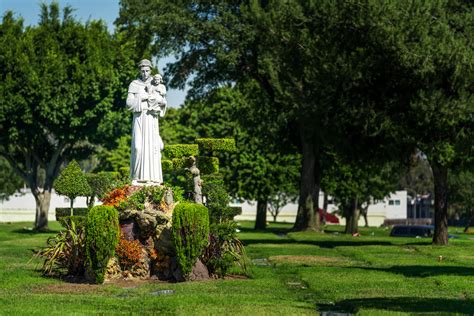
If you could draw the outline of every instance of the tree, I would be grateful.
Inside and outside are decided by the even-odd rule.
[[[406,80],[412,87],[411,98],[402,105],[394,103],[387,105],[384,110],[392,126],[401,139],[408,140],[426,156],[433,173],[435,204],[435,228],[433,243],[439,245],[448,245],[448,178],[450,170],[458,166],[472,163],[473,156],[474,99],[473,88],[474,74],[472,70],[474,63],[473,45],[471,39],[474,35],[471,21],[474,16],[474,3],[467,1],[438,1],[434,2],[410,2],[404,10],[400,9],[383,21],[387,29],[396,24],[400,32],[393,32],[394,36],[385,38],[398,52],[397,60],[406,71]]]
[[[431,169],[429,163],[426,158],[420,155],[421,154],[417,154],[412,156],[408,169],[404,175],[401,178],[399,182],[399,186],[407,190],[408,194],[415,198],[416,198],[418,194],[425,195],[431,194],[432,196],[434,191],[433,186],[433,177]]]
[[[100,162],[96,169],[99,171],[114,171],[119,172],[121,168],[128,167],[130,166],[131,146],[131,134],[120,137],[115,143],[117,147],[108,149],[104,147],[100,149],[97,155]]]
[[[0,178],[3,179],[0,183],[0,201],[4,200],[8,200],[9,197],[22,187],[24,182],[21,179],[14,171],[8,163],[4,158],[0,157]]]
[[[320,1],[238,1],[234,2],[186,1],[175,3],[159,0],[142,3],[126,0],[122,4],[118,24],[129,29],[132,37],[159,56],[174,54],[178,56],[178,61],[168,67],[170,85],[183,88],[191,74],[191,95],[199,95],[216,86],[254,80],[271,101],[263,105],[272,109],[272,120],[295,130],[295,143],[302,156],[298,211],[295,229],[319,229],[314,206],[318,198],[320,183],[323,173],[324,153],[328,147],[342,147],[355,135],[365,134],[370,141],[351,143],[368,150],[375,147],[387,155],[402,156],[397,149],[412,151],[417,147],[426,154],[434,172],[436,215],[435,244],[447,244],[446,207],[446,181],[448,167],[473,155],[469,136],[472,131],[472,40],[472,28],[469,24],[472,18],[472,3],[460,1],[414,2],[410,1],[377,2],[361,1],[324,2]]]
[[[296,200],[297,196],[297,192],[288,192],[282,191],[273,196],[269,196],[268,207],[270,213],[273,217],[273,222],[276,223],[278,215],[279,215],[282,208],[289,203],[294,203]]]
[[[358,223],[360,215],[364,215],[367,226],[367,221],[366,214],[368,206],[373,199],[383,199],[397,188],[398,175],[400,171],[400,164],[396,163],[386,163],[382,164],[368,163],[358,163],[353,160],[349,162],[345,161],[336,155],[332,155],[334,163],[328,170],[322,182],[326,192],[333,196],[346,220],[345,234],[354,234],[358,233]]]
[[[333,118],[341,108],[367,107],[367,103],[384,103],[396,95],[401,95],[397,78],[386,80],[392,69],[388,67],[382,47],[373,44],[374,38],[367,35],[368,30],[375,27],[388,4],[373,5],[367,8],[357,2],[326,3],[313,1],[273,2],[242,1],[228,2],[201,1],[198,5],[191,1],[172,3],[157,0],[144,3],[123,0],[120,15],[117,23],[143,44],[139,47],[148,47],[160,57],[174,52],[178,57],[178,61],[168,67],[170,85],[174,87],[183,87],[191,73],[195,75],[191,80],[191,95],[202,95],[211,88],[227,83],[257,82],[259,88],[258,92],[266,95],[270,102],[257,105],[266,108],[268,116],[263,118],[259,125],[281,123],[281,131],[293,131],[291,136],[301,155],[301,165],[298,214],[294,229],[319,229],[319,218],[316,214],[321,179],[323,171],[321,165],[325,148],[329,144],[336,144],[335,136],[345,132]],[[380,69],[387,69],[381,75]],[[146,37],[146,33],[155,35]],[[396,87],[391,90],[385,87]]]
[[[91,188],[89,185],[86,177],[79,165],[75,160],[74,160],[69,163],[67,167],[62,170],[57,178],[54,183],[54,188],[58,194],[67,196],[70,201],[71,215],[73,215],[73,206],[75,198],[79,196],[87,196],[91,194]]]
[[[450,207],[457,213],[465,217],[467,221],[466,220],[465,232],[472,226],[474,219],[474,173],[468,170],[464,170],[451,173],[448,178],[450,202]]]
[[[52,3],[49,7],[42,4],[39,25],[31,27],[23,28],[22,19],[16,20],[11,12],[5,13],[0,28],[0,65],[1,73],[0,88],[3,92],[0,96],[0,153],[10,164],[15,171],[29,186],[36,200],[36,212],[35,229],[44,230],[48,228],[48,212],[52,186],[63,163],[74,158],[78,160],[85,158],[93,151],[92,140],[97,139],[97,131],[107,113],[113,108],[115,99],[120,95],[120,70],[127,69],[129,63],[125,62],[127,58],[119,44],[108,32],[104,23],[99,21],[89,21],[84,25],[72,18],[72,8],[65,7],[61,18],[58,3]]]

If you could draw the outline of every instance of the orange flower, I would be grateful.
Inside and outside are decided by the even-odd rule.
[[[126,200],[127,196],[127,194],[128,186],[125,186],[121,188],[118,188],[108,193],[106,197],[102,199],[101,200],[103,204],[104,205],[113,206],[117,206],[122,202]]]

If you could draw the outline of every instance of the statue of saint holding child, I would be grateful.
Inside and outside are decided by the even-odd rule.
[[[162,78],[159,74],[151,76],[152,65],[149,60],[145,59],[138,64],[140,74],[140,78],[133,81],[129,86],[126,104],[129,110],[133,112],[130,173],[133,185],[157,185],[162,184],[163,180],[161,162],[161,151],[164,145],[159,133],[159,122],[158,117],[164,117],[166,110],[166,88],[162,83]]]

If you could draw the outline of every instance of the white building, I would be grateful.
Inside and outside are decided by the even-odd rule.
[[[370,226],[381,226],[385,219],[407,219],[407,191],[396,191],[384,199],[379,201],[376,201],[368,207],[368,221]],[[232,206],[242,206],[242,214],[234,218],[237,220],[255,220],[256,216],[256,202],[250,202],[246,201],[242,203],[233,203]],[[281,210],[277,218],[277,221],[294,223],[296,217],[298,205],[293,203],[284,206]],[[328,206],[328,212],[333,213],[338,210],[336,205],[330,200]],[[323,193],[320,191],[319,202],[319,207],[322,208],[323,204]],[[267,221],[272,221],[273,219],[269,211],[267,214]],[[340,220],[340,224],[345,225],[345,219],[338,216]],[[365,224],[362,216],[359,221],[359,225],[362,226]]]
[[[29,189],[24,189],[17,193],[9,197],[9,200],[0,201],[0,222],[18,222],[22,221],[29,222],[34,222],[35,220],[36,205],[34,197]],[[55,208],[63,208],[70,207],[70,201],[67,197],[58,195],[53,189],[50,205],[48,218],[50,221],[55,219]],[[84,197],[77,197],[74,202],[74,207],[87,207],[86,198]]]

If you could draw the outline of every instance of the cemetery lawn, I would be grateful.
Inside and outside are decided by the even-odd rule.
[[[150,314],[207,315],[227,314],[248,315],[275,314],[288,315],[317,314],[317,311],[342,311],[367,315],[379,315],[423,313],[436,314],[474,314],[474,235],[461,234],[462,229],[452,229],[451,233],[458,235],[460,239],[450,240],[449,247],[436,247],[431,245],[429,239],[401,238],[388,237],[388,230],[377,228],[361,229],[361,237],[346,236],[340,233],[343,227],[329,225],[325,234],[289,232],[291,224],[271,224],[266,232],[256,232],[251,229],[253,223],[242,223],[240,236],[253,263],[250,278],[233,277],[223,280],[181,283],[147,282],[122,282],[102,285],[76,284],[52,278],[44,278],[36,269],[40,261],[31,259],[33,249],[44,245],[46,239],[61,228],[56,222],[50,222],[51,233],[35,233],[24,228],[32,223],[0,224],[0,315],[88,314]],[[160,295],[160,290],[171,290],[175,292]]]

